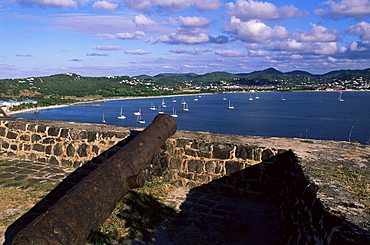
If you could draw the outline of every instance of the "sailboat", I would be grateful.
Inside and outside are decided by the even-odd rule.
[[[195,96],[194,99],[195,103],[196,102],[199,100],[197,96]]]
[[[286,101],[287,99],[284,98],[282,94],[281,99],[282,101]]]
[[[343,99],[342,98],[342,91],[341,93],[340,91],[338,100],[342,102],[345,100]]]
[[[181,104],[184,104],[182,105],[186,104],[186,102],[183,97]]]
[[[229,100],[228,110],[229,109],[234,109],[234,107],[231,103],[231,100]]]
[[[188,104],[184,103],[186,104],[183,104],[183,106],[182,110],[185,111],[189,111]]]
[[[139,116],[137,115],[141,115],[141,107],[138,111],[133,113],[133,114]]]
[[[150,110],[156,110],[156,108],[153,103],[152,101],[151,104]]]
[[[167,107],[167,106],[164,101],[164,99],[162,99],[162,107]]]
[[[102,123],[106,123],[106,121],[104,117],[104,112],[102,115]]]
[[[226,96],[224,94],[223,99],[223,100],[227,100]]]
[[[177,98],[173,97],[172,102],[175,103],[176,103],[176,99]]]
[[[176,111],[174,107],[173,108],[173,112],[171,116],[174,117],[178,117],[178,114],[177,116]]]
[[[122,110],[122,106],[120,112],[120,113],[118,117],[116,118],[121,119],[126,119],[126,116],[124,116]]]
[[[257,92],[255,99],[259,99],[260,98]]]
[[[137,119],[137,123],[144,124],[145,122],[145,120],[141,119],[141,115],[142,114],[138,115]]]
[[[251,93],[250,96],[249,100],[252,101],[253,99]]]
[[[161,106],[159,106],[158,110],[158,114],[164,114],[164,112],[161,108]]]

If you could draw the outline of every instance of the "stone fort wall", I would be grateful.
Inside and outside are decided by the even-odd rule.
[[[223,141],[222,137],[202,139],[202,133],[192,132],[180,132],[169,138],[144,171],[146,177],[159,176],[171,181],[177,185],[192,188],[203,188],[208,191],[232,197],[247,198],[275,203],[279,208],[279,216],[281,224],[282,244],[365,244],[370,242],[370,235],[368,231],[359,228],[344,218],[329,212],[327,207],[320,200],[316,194],[318,187],[303,170],[299,160],[291,150],[268,148],[255,145],[243,144]],[[10,118],[0,118],[0,153],[4,156],[37,161],[54,165],[77,168],[90,161],[99,164],[111,156],[123,146],[141,129],[103,125],[76,123]]]

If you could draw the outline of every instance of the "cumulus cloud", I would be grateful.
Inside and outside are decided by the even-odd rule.
[[[245,22],[233,16],[232,16],[229,24],[225,27],[225,31],[232,33],[236,35],[237,39],[247,42],[256,43],[266,43],[276,39],[282,39],[288,36],[288,32],[285,27],[281,26],[275,26],[273,29],[260,21],[255,19],[251,20]]]
[[[222,2],[218,0],[124,0],[128,7],[140,11],[146,11],[153,8],[159,8],[169,12],[175,12],[187,9],[194,4],[199,10],[208,10],[215,9],[219,8],[222,4]]]
[[[117,46],[95,46],[97,47],[93,47],[93,49],[107,51],[111,51],[123,49],[121,47]]]
[[[132,40],[139,39],[144,36],[145,36],[145,33],[142,31],[136,31],[132,33],[118,33],[116,34],[116,38],[121,39],[128,39]]]
[[[311,42],[305,43],[297,42],[296,40],[292,39],[282,41],[278,41],[264,45],[264,48],[268,50],[275,51],[288,51],[297,52],[303,54],[330,55],[335,54],[339,52],[339,49],[336,42]]]
[[[199,33],[178,32],[174,32],[176,33],[171,33],[169,36],[165,35],[163,35],[153,41],[154,40],[146,40],[148,41],[156,43],[160,43],[181,44],[195,44],[204,43],[209,41],[209,38],[207,34],[199,32]]]
[[[110,2],[104,1],[98,1],[94,3],[93,6],[94,9],[97,10],[113,11],[113,10],[117,9],[118,5],[119,4],[108,3]]]
[[[352,51],[364,51],[368,48],[364,47],[361,47],[358,42],[354,41],[349,45],[349,50]]]
[[[242,57],[246,56],[245,53],[239,52],[240,51],[228,50],[216,50],[214,53],[221,56],[226,57]]]
[[[330,30],[322,26],[321,26],[311,23],[311,27],[312,27],[311,31],[307,32],[302,32],[298,34],[295,35],[298,40],[304,42],[326,42],[337,41],[338,39],[337,34],[338,34],[337,30]]]
[[[370,0],[343,0],[339,2],[335,2],[331,0],[329,0],[322,3],[322,4],[326,5],[330,5],[328,9],[317,9],[313,12],[319,16],[328,17],[333,19],[337,19],[341,17],[352,17],[356,19],[360,19],[367,16],[370,16]]]
[[[245,21],[253,19],[270,20],[275,20],[284,19],[295,15],[301,16],[304,14],[292,5],[280,7],[280,9],[273,4],[268,2],[255,1],[251,0],[245,1],[247,0],[237,0],[236,3],[231,2],[226,4],[230,15],[242,20]]]
[[[134,24],[138,27],[142,27],[151,26],[157,24],[154,21],[147,17],[143,15],[138,15],[134,17]]]
[[[253,57],[265,57],[269,55],[269,52],[268,51],[260,50],[249,50],[248,52],[248,56]]]
[[[178,18],[182,25],[182,26],[187,27],[200,27],[208,25],[210,22],[207,18],[194,16],[192,17],[185,17],[179,16]]]
[[[362,22],[355,25],[353,25],[347,29],[347,33],[356,35],[360,36],[363,40],[370,40],[370,23],[364,22]]]
[[[124,54],[128,54],[141,55],[149,54],[152,52],[142,50],[140,49],[136,50],[127,50],[123,51],[126,53]]]

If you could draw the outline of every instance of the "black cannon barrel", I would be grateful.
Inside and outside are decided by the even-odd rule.
[[[116,204],[130,189],[142,186],[144,182],[141,172],[168,138],[173,135],[176,131],[177,126],[175,120],[169,115],[163,114],[157,116],[151,124],[113,156],[104,162],[95,170],[67,193],[51,207],[18,233],[14,238],[12,244],[16,245],[43,244],[60,244],[64,245],[81,244],[86,244],[92,232],[96,231],[107,218],[114,209]]]

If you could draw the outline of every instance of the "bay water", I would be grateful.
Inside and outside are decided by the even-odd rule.
[[[89,123],[102,123],[103,114],[107,124],[120,126],[139,127],[144,127],[150,124],[158,112],[158,107],[161,106],[161,111],[171,115],[175,109],[177,115],[176,120],[180,130],[202,131],[206,132],[226,134],[313,139],[348,141],[357,141],[363,144],[370,144],[370,91],[344,91],[341,95],[343,102],[339,100],[340,93],[336,91],[330,92],[277,92],[210,94],[198,95],[182,95],[173,97],[138,98],[134,99],[112,100],[104,102],[96,102],[44,110],[40,110],[39,114],[29,113],[14,114],[13,117]],[[141,119],[146,121],[142,124],[137,123],[138,117],[133,113],[141,109]],[[188,111],[183,111],[183,99],[188,107]],[[121,109],[126,119],[118,119]],[[150,110],[151,105],[155,106],[157,110]],[[230,104],[235,109],[228,109]]]

